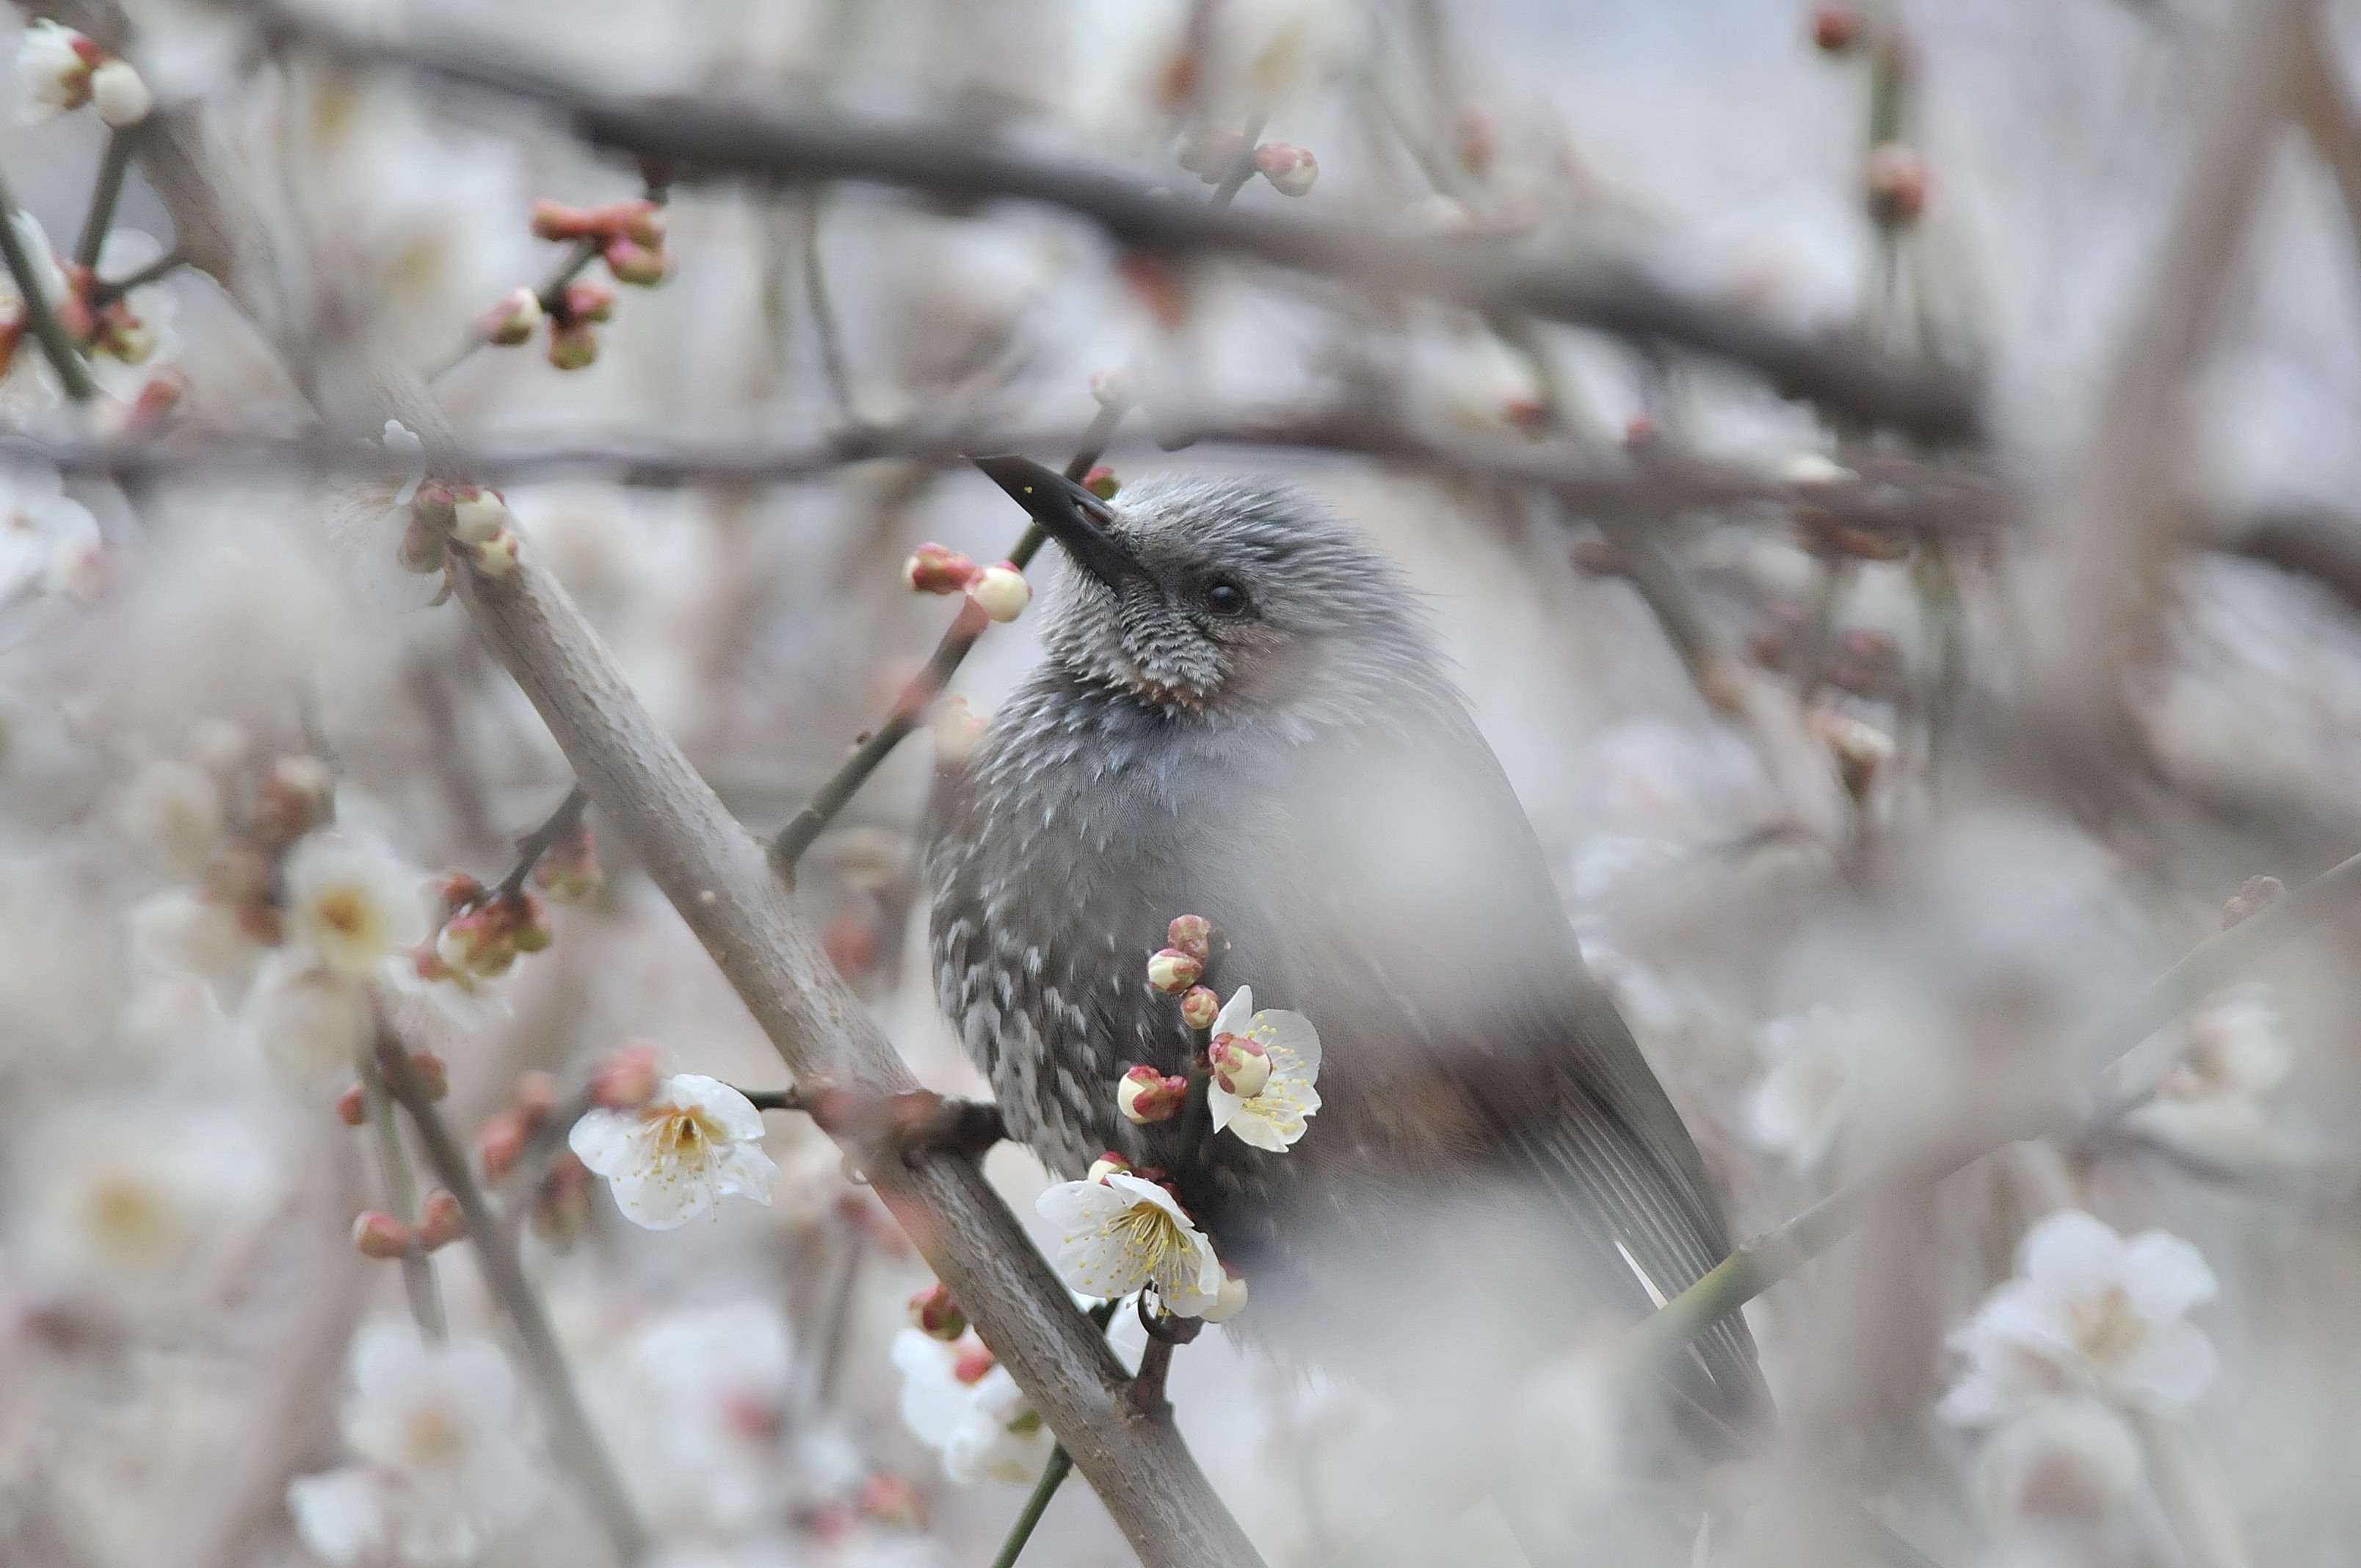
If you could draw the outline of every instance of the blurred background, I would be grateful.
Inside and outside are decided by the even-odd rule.
[[[528,1564],[608,1561],[599,1509],[587,1501],[470,1243],[407,1269],[357,1248],[354,1219],[444,1185],[390,1107],[357,1128],[346,993],[308,992],[285,966],[312,839],[377,857],[346,874],[497,882],[570,775],[439,579],[398,561],[401,443],[224,460],[303,429],[314,376],[364,340],[426,374],[461,441],[503,453],[813,450],[830,433],[955,424],[1073,445],[1122,369],[1143,403],[1104,457],[1115,483],[1167,470],[1283,476],[1363,526],[1408,569],[1559,874],[1569,916],[1703,1147],[1737,1230],[1751,1235],[1914,1149],[1993,1145],[2130,1046],[2105,1021],[2232,916],[2361,850],[2361,137],[2346,113],[2345,6],[2135,0],[711,0],[677,6],[343,5],[288,18],[180,1],[32,8],[0,153],[25,249],[72,262],[93,194],[128,161],[93,271],[60,273],[99,397],[70,397],[14,301],[0,424],[0,1563]],[[2334,1563],[2359,1541],[2353,928],[2314,926],[2147,1044],[2169,1065],[2129,1112],[1999,1150],[1938,1187],[1893,1186],[1854,1236],[1748,1309],[1784,1415],[1783,1441],[1734,1484],[1747,1519],[1719,1562],[1891,1561],[1863,1513],[1938,1563]],[[977,1375],[974,1341],[928,1339],[904,1303],[930,1281],[882,1208],[806,1121],[771,1114],[768,1207],[731,1201],[655,1234],[565,1152],[566,1121],[612,1053],[642,1041],[665,1069],[776,1090],[785,1075],[711,962],[595,814],[534,882],[530,948],[398,965],[376,1000],[449,1083],[442,1109],[544,1302],[594,1439],[609,1455],[657,1558],[679,1568],[984,1563],[999,1549],[1049,1440]],[[1240,208],[1428,234],[1609,248],[1714,308],[1981,379],[1990,439],[1942,452],[1663,345],[1476,313],[1213,258],[1183,265],[1126,258],[1088,224],[1036,206],[916,198],[880,185],[681,185],[639,287],[610,251],[535,304],[511,346],[482,341],[486,313],[513,318],[573,243],[535,233],[643,196],[629,162],[588,152],[547,115],[400,69],[365,68],[306,40],[329,33],[515,61],[609,93],[943,126],[1117,171],[1180,203],[1265,148]],[[782,826],[882,718],[950,619],[902,563],[935,541],[999,560],[1024,520],[942,453],[810,466],[784,481],[630,482],[597,466],[505,484],[513,529],[581,605],[642,698],[752,829]],[[1176,1357],[1173,1397],[1203,1467],[1272,1564],[1527,1561],[1488,1494],[1549,1501],[1563,1561],[1616,1561],[1598,1346],[1573,1343],[1503,1410],[1496,1452],[1424,1455],[1396,1440],[1385,1392],[1224,1344],[1213,1330]],[[932,769],[956,756],[957,716],[921,727],[812,846],[796,893],[829,951],[915,1070],[944,1091],[983,1092],[935,1007],[916,828]],[[1709,467],[1750,494],[1570,507],[1533,486],[1483,476],[1486,454],[1596,455],[1634,476]],[[1474,455],[1462,465],[1185,436],[1313,412]],[[187,192],[136,137],[214,159],[262,198],[225,236],[188,234]],[[1126,1562],[1128,1551],[1084,1485],[1055,1498],[1028,1563]],[[1035,663],[1032,616],[991,628],[950,690],[983,719]],[[264,228],[279,271],[229,289],[199,266]],[[985,1168],[1028,1224],[1045,1178],[1023,1149]],[[117,482],[92,439],[152,438],[162,457]],[[420,1332],[423,1275],[448,1345]]]

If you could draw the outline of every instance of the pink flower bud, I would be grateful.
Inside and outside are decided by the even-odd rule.
[[[1100,369],[1090,378],[1090,389],[1094,399],[1103,408],[1119,411],[1130,408],[1137,401],[1136,380],[1128,368]]]
[[[1167,1121],[1179,1113],[1185,1102],[1188,1084],[1185,1077],[1159,1075],[1153,1068],[1143,1064],[1133,1068],[1119,1080],[1117,1093],[1118,1108],[1126,1119],[1139,1125]]]
[[[1216,125],[1203,125],[1185,132],[1177,149],[1177,160],[1181,168],[1200,176],[1205,183],[1216,184],[1228,175],[1246,148],[1243,135],[1233,127]]]
[[[1218,995],[1209,988],[1196,985],[1184,992],[1180,999],[1180,1011],[1183,1023],[1192,1029],[1202,1029],[1210,1026],[1218,1016],[1221,1003]]]
[[[980,569],[967,557],[939,543],[928,543],[922,544],[906,558],[903,567],[906,583],[915,592],[945,595],[964,591]]]
[[[486,905],[468,909],[448,919],[436,938],[435,951],[441,961],[460,973],[488,978],[505,971],[512,963],[516,955],[511,922],[493,905]]]
[[[1318,171],[1316,161],[1310,150],[1292,144],[1271,142],[1257,147],[1255,155],[1256,169],[1282,196],[1300,197],[1308,193],[1314,184]]]
[[[1219,1288],[1215,1303],[1200,1315],[1205,1322],[1224,1323],[1235,1317],[1245,1309],[1248,1301],[1248,1289],[1246,1280],[1225,1264],[1224,1280]]]
[[[598,207],[591,215],[597,233],[610,238],[623,238],[647,248],[661,248],[666,236],[667,222],[664,207],[645,197]]]
[[[1202,964],[1198,958],[1178,948],[1168,948],[1152,954],[1148,964],[1148,981],[1151,989],[1169,995],[1177,995],[1195,985],[1202,973]]]
[[[575,321],[561,325],[554,323],[546,354],[547,361],[555,368],[565,372],[584,368],[596,362],[598,347],[595,329],[588,322]]]
[[[412,1228],[390,1213],[371,1211],[363,1212],[357,1217],[352,1233],[353,1246],[365,1257],[380,1260],[400,1258],[409,1254],[417,1242]]]
[[[957,1343],[967,1332],[968,1321],[946,1287],[939,1281],[916,1292],[908,1300],[908,1314],[911,1324],[930,1337],[948,1343]]]
[[[1208,1048],[1208,1060],[1216,1084],[1225,1091],[1243,1099],[1251,1099],[1259,1094],[1270,1080],[1271,1065],[1266,1047],[1249,1037],[1227,1034],[1216,1035]]]
[[[1211,921],[1202,916],[1183,915],[1172,919],[1168,926],[1168,946],[1202,962],[1211,958],[1212,941],[1215,928]]]
[[[961,1384],[972,1386],[981,1381],[996,1365],[996,1359],[989,1349],[977,1341],[971,1341],[961,1346],[952,1366],[953,1376]]]
[[[905,1477],[883,1472],[869,1476],[862,1485],[859,1501],[861,1514],[873,1521],[902,1531],[922,1530],[927,1520],[924,1501],[917,1487]]]
[[[367,1123],[367,1105],[365,1093],[361,1085],[357,1083],[345,1090],[337,1098],[335,1108],[338,1120],[347,1126],[357,1127]]]
[[[434,886],[445,919],[484,900],[488,890],[479,879],[465,872],[455,871],[445,874]]]
[[[478,331],[485,343],[511,347],[529,341],[545,315],[538,295],[531,287],[520,287],[504,295],[479,318]]]
[[[549,923],[545,908],[539,898],[527,893],[515,901],[511,938],[520,953],[532,953],[546,950],[554,940],[554,931]]]
[[[448,1095],[448,1070],[444,1059],[433,1051],[422,1049],[410,1052],[408,1058],[410,1070],[424,1098],[432,1102],[440,1102]]]
[[[1014,621],[1022,613],[1031,596],[1030,587],[1024,576],[1012,563],[1004,562],[982,569],[967,586],[967,594],[992,620],[1004,623]]]
[[[575,240],[590,237],[595,230],[596,217],[592,212],[546,199],[533,202],[531,212],[531,227],[534,236],[546,240]]]
[[[617,296],[612,289],[593,280],[580,280],[567,285],[563,292],[557,315],[566,322],[607,322],[611,318]]]
[[[455,513],[454,488],[444,480],[428,478],[421,481],[413,494],[412,504],[412,519],[423,527],[440,534],[448,532],[454,524]]]
[[[653,1094],[661,1078],[660,1049],[652,1044],[634,1042],[611,1052],[593,1067],[588,1082],[589,1096],[595,1104],[609,1110],[631,1110],[645,1104]]]
[[[1120,483],[1111,467],[1101,463],[1089,469],[1082,481],[1083,487],[1103,500],[1111,500],[1119,493]]]
[[[479,544],[495,537],[505,524],[509,513],[501,492],[471,485],[463,485],[451,488],[452,506],[451,534],[462,544]]]
[[[477,1136],[477,1156],[485,1178],[497,1180],[513,1168],[529,1141],[532,1130],[522,1113],[512,1108],[497,1112],[486,1121]]]
[[[489,578],[502,578],[513,573],[518,566],[521,554],[521,539],[513,531],[504,528],[489,540],[469,547],[468,559],[478,573]]]
[[[603,875],[589,827],[586,825],[551,845],[544,853],[533,872],[533,882],[553,902],[569,905],[583,905],[597,897],[603,885]]]
[[[1092,1182],[1099,1182],[1111,1174],[1130,1174],[1134,1169],[1132,1163],[1113,1150],[1102,1154],[1089,1168],[1085,1179]]]
[[[1813,14],[1813,39],[1817,49],[1832,55],[1845,55],[1857,46],[1866,31],[1866,19],[1859,9],[1851,5],[1830,4],[1817,6]]]
[[[662,282],[668,273],[669,262],[665,252],[626,238],[617,238],[608,242],[602,251],[602,257],[610,274],[618,282],[635,287],[653,287]]]
[[[1888,142],[1872,148],[1867,156],[1864,170],[1864,183],[1871,213],[1875,221],[1886,226],[1905,226],[1916,221],[1922,215],[1927,197],[1928,173],[1923,156],[1903,143]]]
[[[422,1206],[417,1238],[424,1249],[432,1251],[462,1238],[468,1234],[468,1225],[457,1199],[446,1189],[435,1188],[427,1194]]]
[[[555,1109],[558,1097],[558,1082],[553,1073],[541,1069],[529,1069],[519,1074],[514,1095],[514,1104],[526,1120],[529,1130],[537,1129]]]

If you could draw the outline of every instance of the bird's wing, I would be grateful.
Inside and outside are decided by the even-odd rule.
[[[1294,749],[1270,774],[1239,789],[1216,839],[1267,862],[1230,866],[1227,885],[1253,890],[1218,913],[1235,946],[1222,966],[1226,983],[1253,983],[1258,1004],[1302,1011],[1322,1033],[1323,1113],[1306,1144],[1351,1134],[1357,1094],[1390,1124],[1401,1106],[1457,1098],[1434,1114],[1489,1169],[1551,1195],[1586,1245],[1594,1270],[1627,1282],[1626,1302],[1642,1311],[1690,1285],[1728,1255],[1728,1231],[1694,1142],[1612,1003],[1586,970],[1537,839],[1498,762],[1455,702],[1408,729],[1336,737]],[[1763,1391],[1744,1322],[1733,1313],[1697,1345],[1718,1411],[1752,1416]],[[1381,1143],[1400,1148],[1399,1125]]]

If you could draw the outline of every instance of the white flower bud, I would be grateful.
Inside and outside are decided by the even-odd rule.
[[[1242,1277],[1227,1272],[1225,1265],[1224,1278],[1217,1293],[1214,1304],[1199,1314],[1207,1322],[1223,1323],[1236,1316],[1248,1304],[1249,1293],[1247,1284]]]
[[[1168,1121],[1180,1112],[1186,1101],[1188,1083],[1184,1077],[1160,1075],[1152,1067],[1142,1064],[1132,1068],[1118,1083],[1118,1108],[1126,1119],[1138,1125]]]
[[[102,119],[109,126],[119,129],[135,125],[146,118],[154,105],[151,93],[130,63],[117,58],[105,60],[90,74],[91,97]]]
[[[1150,988],[1164,994],[1178,995],[1196,985],[1202,972],[1202,965],[1197,958],[1176,948],[1168,948],[1152,954],[1148,962],[1148,979]]]
[[[1252,1037],[1227,1034],[1215,1036],[1207,1052],[1215,1082],[1224,1091],[1246,1100],[1256,1098],[1268,1084],[1273,1069],[1268,1049]]]
[[[504,499],[498,490],[478,488],[463,488],[454,495],[452,533],[456,540],[465,544],[480,544],[489,542],[499,534],[506,521],[508,513]]]
[[[491,538],[471,548],[470,559],[476,570],[484,576],[495,578],[506,577],[516,570],[520,558],[521,540],[514,531],[503,528]]]
[[[1101,1182],[1106,1176],[1116,1174],[1129,1174],[1135,1168],[1130,1162],[1112,1150],[1101,1155],[1090,1167],[1085,1179],[1092,1182]]]
[[[991,620],[1004,623],[1016,620],[1029,601],[1031,592],[1029,585],[1021,572],[1010,563],[1004,562],[981,570],[968,586],[967,593]]]
[[[1256,149],[1255,159],[1257,169],[1276,191],[1285,196],[1299,197],[1307,194],[1312,187],[1318,173],[1316,159],[1308,149],[1290,143],[1265,143]]]

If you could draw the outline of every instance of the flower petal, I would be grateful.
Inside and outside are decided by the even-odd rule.
[[[1270,1054],[1275,1072],[1283,1071],[1310,1082],[1316,1080],[1321,1065],[1321,1045],[1317,1030],[1303,1014],[1284,1010],[1268,1010],[1253,1014],[1253,1036]]]
[[[2078,1300],[2098,1296],[2116,1282],[2123,1266],[2124,1244],[2118,1233],[2093,1215],[2081,1211],[2064,1211],[2046,1216],[2023,1238],[2020,1271],[2025,1277]]]
[[[596,1108],[585,1113],[568,1132],[568,1146],[592,1174],[609,1178],[642,1162],[648,1157],[642,1148],[644,1123],[637,1113]]]
[[[648,1172],[628,1172],[609,1178],[610,1190],[619,1212],[632,1223],[652,1230],[675,1229],[713,1210],[720,1196],[707,1171],[687,1169],[676,1161],[663,1161]]]
[[[1211,1028],[1211,1034],[1217,1036],[1223,1034],[1244,1035],[1251,1029],[1254,1016],[1253,995],[1250,986],[1241,985],[1224,1004]]]
[[[665,1080],[657,1093],[657,1102],[700,1113],[719,1126],[727,1138],[734,1142],[760,1139],[764,1134],[761,1113],[745,1095],[733,1087],[710,1077],[695,1074],[676,1074]]]
[[[767,1208],[771,1203],[773,1191],[780,1177],[779,1168],[757,1144],[741,1142],[722,1152],[713,1165],[713,1179],[719,1195],[742,1195]]]
[[[2205,1333],[2184,1321],[2154,1323],[2115,1367],[2113,1381],[2125,1396],[2155,1408],[2180,1408],[2194,1402],[2214,1378],[2219,1360]]]
[[[2133,1238],[2125,1248],[2121,1280],[2135,1310],[2152,1321],[2178,1318],[2192,1307],[2215,1296],[2216,1279],[2199,1250],[2187,1241],[2159,1230],[2151,1230]]]

